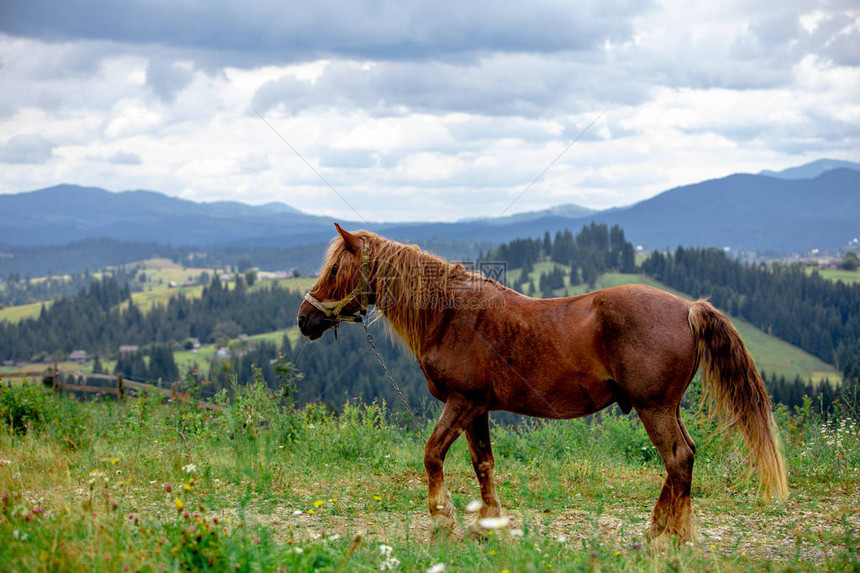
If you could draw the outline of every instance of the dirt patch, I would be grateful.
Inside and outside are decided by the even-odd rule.
[[[860,531],[860,491],[849,494],[836,494],[819,503],[816,511],[811,511],[800,502],[790,500],[783,504],[754,506],[748,513],[728,513],[694,505],[695,538],[692,545],[706,551],[753,557],[820,561],[845,550],[846,527],[856,532]],[[360,534],[365,540],[379,542],[404,541],[408,539],[417,543],[429,543],[433,537],[429,516],[423,509],[405,512],[364,511],[343,515],[331,515],[321,511],[311,515],[298,508],[281,507],[270,513],[246,512],[244,519],[270,525],[276,538],[286,543],[305,543],[333,536],[350,537]],[[508,511],[503,513],[510,518],[507,535],[514,529],[525,530],[527,536],[548,536],[557,541],[580,544],[582,540],[596,540],[608,547],[628,548],[644,542],[650,522],[650,508],[620,503],[605,507],[599,512],[577,509],[570,509],[554,514],[531,511]],[[474,525],[475,516],[461,515],[456,536],[461,537]]]

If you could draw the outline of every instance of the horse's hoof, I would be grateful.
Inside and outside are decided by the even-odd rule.
[[[469,529],[468,536],[471,540],[482,543],[487,541],[490,535],[488,530],[483,528],[476,524]]]
[[[438,514],[431,516],[431,525],[434,538],[438,538],[443,537],[448,538],[454,535],[456,530],[456,523],[453,518],[442,514]]]

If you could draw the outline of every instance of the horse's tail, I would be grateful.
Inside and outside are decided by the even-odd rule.
[[[749,451],[760,479],[765,499],[773,496],[784,498],[788,496],[788,486],[778,429],[771,410],[771,401],[753,361],[740,336],[727,317],[707,302],[702,300],[692,303],[689,312],[689,322],[697,342],[697,352],[702,368],[703,391],[702,403],[708,402],[711,417],[719,419],[725,429],[738,428]]]

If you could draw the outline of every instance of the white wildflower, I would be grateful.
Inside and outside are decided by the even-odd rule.
[[[558,543],[563,544],[567,542],[568,541],[568,537],[564,535],[561,535],[557,537],[556,540]]]
[[[479,511],[483,505],[481,501],[477,500],[471,500],[467,505],[465,509],[466,513],[474,513]]]
[[[13,531],[13,536],[16,540],[25,541],[28,539],[28,534],[23,532],[19,532],[17,529]]]
[[[504,528],[508,526],[511,520],[507,517],[486,517],[478,520],[478,525],[485,529],[492,530],[496,530]]]
[[[382,543],[379,547],[380,552],[382,556],[388,557],[392,554],[393,548],[390,546],[383,544]]]
[[[303,512],[302,510],[298,509],[297,509],[292,512],[292,515],[297,516],[302,514]]]
[[[182,469],[185,473],[190,474],[195,472],[197,468],[196,469],[196,465],[192,464],[188,464],[184,466],[183,465]]]
[[[524,530],[522,529],[517,528],[509,530],[510,535],[514,537],[520,537],[520,538],[524,537]]]
[[[9,460],[0,459],[0,466],[10,466],[12,462]]]
[[[387,559],[380,564],[380,570],[390,570],[400,564],[400,561],[396,558],[392,557],[388,557]]]
[[[91,470],[89,474],[91,478],[105,477],[105,473],[101,471],[97,470]]]
[[[294,549],[295,553],[300,554],[304,552],[304,549],[300,547],[295,547]]]
[[[425,572],[428,573],[441,573],[445,570],[446,566],[445,563],[437,563],[431,567]]]

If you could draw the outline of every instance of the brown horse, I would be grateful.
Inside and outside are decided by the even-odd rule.
[[[374,304],[416,357],[433,396],[445,403],[442,415],[426,444],[424,461],[428,479],[430,515],[435,524],[451,528],[455,509],[444,485],[443,462],[452,443],[465,431],[483,502],[480,517],[500,516],[500,504],[495,489],[488,412],[496,409],[532,416],[559,419],[589,415],[617,402],[624,412],[635,409],[669,472],[652,514],[651,537],[672,534],[685,541],[691,537],[692,521],[690,496],[695,445],[681,420],[679,404],[685,391],[701,364],[706,398],[725,426],[739,429],[759,475],[764,496],[787,496],[788,486],[769,397],[742,340],[727,318],[706,301],[691,302],[654,288],[636,285],[619,286],[579,296],[550,299],[529,298],[492,280],[409,246],[363,231],[349,233],[336,224],[339,235],[333,240],[318,279],[298,311],[298,326],[312,341],[343,320],[360,321],[355,314]]]

